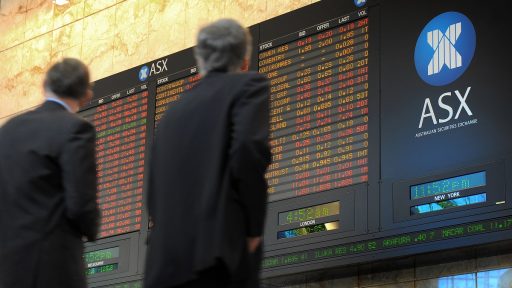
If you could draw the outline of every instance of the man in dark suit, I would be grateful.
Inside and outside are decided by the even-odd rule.
[[[75,59],[66,58],[51,67],[45,76],[44,87],[46,100],[39,108],[13,118],[0,128],[0,288],[32,288],[36,287],[61,288],[86,288],[84,263],[82,259],[83,251],[83,239],[95,240],[99,222],[99,212],[96,200],[95,131],[90,123],[75,115],[82,101],[86,101],[92,97],[89,81],[89,73],[87,67],[81,62]]]
[[[267,186],[264,174],[270,161],[269,136],[269,86],[265,77],[254,72],[242,73],[241,68],[250,54],[250,34],[235,21],[225,19],[213,23],[200,30],[195,53],[202,79],[194,88],[184,94],[180,102],[170,107],[159,125],[152,152],[148,191],[148,203],[149,213],[154,223],[150,236],[145,275],[146,288],[179,287],[258,287],[258,274],[261,257],[261,241],[266,210]]]

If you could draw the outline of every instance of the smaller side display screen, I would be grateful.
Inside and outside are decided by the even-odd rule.
[[[119,256],[119,252],[120,248],[118,247],[114,247],[112,248],[104,249],[85,253],[83,257],[84,259],[86,264],[94,263],[95,262],[108,260],[116,258],[120,257]]]
[[[103,273],[112,272],[118,270],[119,264],[117,263],[113,263],[111,264],[104,265],[88,268],[86,271],[86,275],[89,276]]]
[[[436,195],[458,191],[464,190],[477,187],[486,186],[486,174],[485,170],[480,172],[474,173],[464,175],[416,185],[410,187],[410,196],[412,200],[423,198]]]
[[[335,221],[326,223],[319,224],[315,224],[297,228],[287,230],[283,231],[279,231],[277,234],[277,239],[286,239],[293,238],[301,236],[304,236],[320,232],[329,231],[339,229],[339,221]],[[310,221],[313,223],[315,221]]]
[[[328,203],[304,208],[278,213],[278,219],[279,225],[284,225],[318,219],[325,217],[334,216],[340,214],[340,202],[338,201]]]
[[[428,213],[436,211],[445,210],[452,208],[460,207],[474,204],[485,203],[487,199],[487,193],[482,193],[480,194],[462,197],[457,198],[443,201],[418,205],[411,207],[411,215],[422,214]]]
[[[124,283],[114,284],[110,286],[104,286],[101,288],[142,288],[142,282],[141,280],[137,280],[137,281],[128,282]]]

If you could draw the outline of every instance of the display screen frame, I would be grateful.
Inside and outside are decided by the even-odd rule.
[[[147,221],[143,211],[143,195],[145,184],[147,177],[147,169],[145,164],[148,160],[148,143],[152,130],[148,131],[152,114],[149,110],[151,100],[148,82],[138,84],[127,89],[119,90],[115,92],[105,93],[107,91],[95,91],[97,96],[88,103],[81,106],[77,114],[86,119],[93,117],[98,113],[95,109],[133,97],[137,96],[139,98],[128,103],[142,102],[135,107],[129,109],[140,109],[144,107],[143,111],[146,115],[141,117],[135,122],[129,123],[135,125],[125,130],[134,129],[132,137],[138,136],[141,132],[143,136],[132,141],[128,144],[137,143],[132,147],[122,150],[118,153],[114,151],[111,155],[119,155],[125,151],[133,149],[135,160],[124,163],[118,160],[107,160],[103,163],[97,163],[98,174],[103,172],[100,168],[103,164],[109,164],[116,161],[121,162],[114,167],[119,167],[123,171],[111,173],[111,168],[105,168],[105,179],[98,175],[98,200],[104,199],[104,203],[100,201],[101,224],[98,238],[106,238],[139,231],[144,227],[143,223]],[[133,180],[125,184],[119,183],[115,188],[125,185],[133,185],[127,190],[120,191],[113,194],[101,195],[101,184],[116,181],[120,182],[125,180],[129,177],[133,177]],[[104,209],[120,208],[129,204],[134,206],[132,209],[125,211],[115,211],[114,214],[103,215]],[[96,132],[97,139],[108,139],[109,134],[102,135],[101,133],[109,130],[106,129],[101,132]],[[126,176],[110,180],[107,178],[123,172]],[[129,145],[120,141],[127,136],[120,136],[124,137],[114,141],[120,142],[116,148]],[[103,209],[102,206],[113,205],[116,201],[122,204]],[[108,122],[108,114],[100,117],[105,119],[105,123],[101,124],[106,126]],[[105,146],[103,153],[108,153],[109,147]],[[116,226],[124,222],[129,223],[129,225]],[[102,159],[97,152],[96,160]],[[122,135],[121,131],[112,134]],[[137,113],[128,117],[134,117],[138,115]],[[120,125],[115,128],[121,128],[124,125]],[[125,171],[123,166],[129,167]],[[120,219],[113,217],[118,215]],[[121,118],[115,121],[121,121]],[[102,95],[100,98],[97,94]],[[142,175],[142,179],[138,178]],[[141,174],[140,169],[143,169]],[[128,222],[133,220],[133,223]],[[104,188],[108,190],[111,188]]]
[[[313,220],[319,220],[323,218],[332,216],[336,216],[340,214],[340,206],[341,206],[339,201],[330,202],[318,205],[310,206],[292,210],[283,212],[279,212],[278,217],[278,225],[286,225],[308,221]],[[304,213],[300,213],[300,212],[309,210],[307,209],[313,209],[312,213],[315,214],[312,216],[308,216],[308,212]],[[290,221],[284,223],[292,213],[297,220],[294,219]],[[297,218],[297,213],[301,218],[300,214],[305,215],[306,218],[304,219]],[[316,209],[322,209],[320,211]],[[326,213],[325,209],[328,209]]]
[[[103,273],[99,273],[86,276],[90,287],[93,283],[134,275],[143,267],[140,262],[141,258],[138,251],[141,243],[140,239],[141,233],[137,232],[135,233],[131,233],[100,239],[93,243],[89,242],[85,243],[84,255],[86,253],[119,247],[119,257],[100,261],[93,262],[92,265],[85,264],[85,268],[90,268],[110,264],[117,263],[118,267],[117,270]]]
[[[445,220],[465,216],[475,215],[494,211],[503,210],[503,204],[506,204],[505,163],[502,161],[492,163],[463,169],[459,169],[448,173],[432,175],[416,179],[412,179],[405,181],[398,181],[393,184],[393,215],[395,223],[425,223]],[[448,192],[415,199],[410,199],[411,187],[440,181],[478,173],[485,173],[485,177],[486,185],[480,185],[466,189],[452,192]],[[465,197],[486,192],[486,200],[485,202],[439,210],[426,213],[411,213],[411,207],[458,198]]]
[[[120,247],[118,246],[113,246],[113,247],[97,250],[86,252],[84,254],[84,260],[86,264],[86,265],[92,263],[114,259],[115,259],[119,258],[120,254]],[[94,257],[94,259],[87,259],[96,253],[96,254],[101,253],[106,253],[107,251],[111,253],[111,256],[102,256],[105,254],[100,254],[100,256],[98,257]]]
[[[443,194],[447,194],[453,192],[458,192],[478,187],[482,187],[486,185],[486,171],[481,171],[452,177],[429,182],[414,185],[410,186],[410,194],[411,200],[418,200],[424,198],[438,195]],[[418,196],[418,189],[421,188],[424,192],[425,188],[429,191],[431,187],[439,189],[444,189],[434,192],[426,192],[430,195]],[[465,181],[469,182],[470,180],[481,181],[476,184],[468,183],[467,186],[463,187]],[[459,181],[463,182],[462,183],[459,189],[455,188],[460,184],[453,185]],[[447,187],[445,186],[450,186],[450,182],[452,187]],[[444,188],[440,186],[444,186],[447,188]],[[414,191],[412,190],[417,189]]]
[[[294,228],[288,230],[278,231],[277,236],[277,240],[284,239],[289,239],[297,237],[307,236],[312,234],[319,233],[336,230],[340,228],[339,221],[334,221],[322,223],[316,223],[313,221],[305,221],[311,224],[306,223],[300,227]]]
[[[422,204],[411,207],[411,215],[420,214],[424,214],[456,208],[461,207],[478,204],[482,204],[487,202],[487,193],[482,193],[453,198],[430,203]]]
[[[367,224],[364,219],[367,209],[367,197],[366,199],[368,185],[365,182],[351,186],[335,189],[315,194],[307,195],[297,198],[293,198],[286,201],[273,202],[268,206],[266,222],[273,221],[273,225],[266,225],[265,230],[265,235],[268,235],[265,240],[267,247],[286,247],[290,245],[306,245],[315,243],[321,236],[324,240],[331,240],[363,234],[367,231]],[[340,208],[340,214],[315,219],[315,224],[318,224],[339,221],[339,229],[304,235],[300,237],[286,238],[278,239],[277,235],[281,231],[289,230],[299,228],[307,223],[298,222],[282,225],[278,225],[279,213],[285,213],[289,211],[297,210],[296,207],[304,207],[304,203],[312,204],[308,207],[319,206],[328,203],[339,202]]]
[[[319,37],[325,33],[331,32],[336,34],[329,39],[337,39],[328,45],[331,45],[323,50],[320,46],[316,47],[306,54],[302,58],[306,57],[319,60],[318,65],[314,65],[311,67],[316,67],[321,65],[324,59],[321,55],[325,49],[335,49],[331,52],[337,51],[336,49],[338,43],[343,43],[345,40],[338,39],[339,35],[344,35],[347,33],[356,33],[355,31],[359,31],[358,25],[363,23],[361,27],[366,28],[366,32],[359,32],[353,37],[355,38],[349,37],[348,39],[358,39],[363,37],[363,41],[354,44],[350,44],[349,47],[357,47],[363,45],[367,45],[357,52],[352,55],[356,55],[362,51],[368,53],[362,57],[367,62],[363,66],[366,72],[365,71],[362,75],[367,79],[360,83],[356,82],[353,84],[348,85],[346,89],[359,87],[364,84],[367,87],[362,90],[366,95],[364,99],[366,104],[362,107],[357,106],[359,102],[355,96],[353,101],[349,103],[354,105],[354,111],[350,110],[350,114],[365,110],[367,111],[363,114],[355,114],[350,118],[333,121],[331,126],[331,124],[324,126],[320,125],[316,127],[313,126],[303,131],[303,133],[309,132],[313,133],[317,130],[322,131],[327,128],[337,127],[342,124],[342,131],[353,129],[355,130],[346,136],[357,137],[364,133],[366,137],[344,146],[340,144],[333,145],[333,149],[329,148],[321,148],[321,150],[316,153],[310,151],[300,152],[306,156],[298,158],[299,164],[302,163],[302,158],[310,157],[315,158],[310,155],[316,155],[320,154],[321,156],[317,156],[316,162],[320,163],[328,158],[330,161],[334,156],[344,157],[350,155],[347,159],[340,162],[332,163],[326,166],[331,170],[331,166],[335,164],[350,164],[350,168],[335,168],[335,171],[326,174],[322,173],[317,175],[308,176],[304,181],[295,179],[289,182],[294,177],[298,177],[302,174],[296,171],[291,174],[287,172],[284,174],[286,179],[283,183],[279,184],[274,181],[283,181],[281,174],[275,176],[274,174],[284,169],[273,167],[281,162],[291,165],[293,165],[288,168],[292,169],[295,158],[284,159],[276,158],[278,156],[283,157],[283,153],[287,155],[295,151],[284,151],[278,155],[273,155],[273,163],[271,164],[267,173],[267,177],[269,184],[269,201],[271,202],[293,198],[308,194],[314,194],[321,193],[328,190],[339,188],[360,183],[364,183],[369,181],[370,174],[369,171],[371,166],[368,155],[375,151],[369,144],[373,141],[370,139],[379,139],[369,136],[375,132],[370,132],[371,123],[370,118],[375,118],[370,113],[371,102],[370,97],[372,86],[371,82],[375,83],[376,81],[371,81],[371,75],[375,75],[371,71],[373,67],[378,67],[378,65],[371,65],[370,55],[371,47],[375,41],[370,40],[371,24],[371,20],[368,14],[367,8],[362,8],[340,17],[336,17],[332,19],[310,27],[301,27],[303,30],[296,31],[265,42],[260,42],[258,49],[258,59],[260,59],[260,63],[265,62],[262,66],[259,66],[260,73],[267,75],[267,71],[265,69],[273,65],[264,61],[266,60],[285,55],[289,51],[285,50],[281,51],[280,48],[297,45],[298,46],[290,50],[293,51],[297,50],[298,54],[293,57],[283,59],[296,59],[300,58],[300,44],[308,39],[312,40],[311,44],[302,47],[310,46],[325,40],[313,39],[315,37]],[[294,123],[297,126],[289,127],[272,131],[272,127],[280,123],[272,123],[274,117],[271,117],[271,129],[270,133],[271,137],[271,143],[280,139],[290,138],[286,144],[291,144],[294,142],[299,142],[301,141],[290,140],[294,137],[290,137],[289,133],[300,134],[301,125]],[[338,83],[335,79],[336,88],[332,93],[336,95],[343,92],[345,88],[337,87],[339,83],[345,83],[343,79]],[[332,115],[322,119],[322,121],[336,119],[337,116],[345,115],[345,111],[341,112],[337,112]],[[332,85],[323,86],[321,87],[313,88],[308,92],[312,93],[318,90],[326,89],[325,87],[332,87]],[[353,54],[351,52],[337,60],[336,57],[330,60],[337,63],[342,60],[347,56]],[[323,81],[328,78],[321,78],[323,79],[313,81],[311,80],[309,85],[314,85],[318,82]],[[365,130],[362,132],[358,132],[356,128],[361,126],[366,126]],[[332,143],[332,142],[320,140],[320,146]],[[345,73],[340,73],[339,74],[333,72],[332,80],[336,76],[341,76]],[[340,152],[339,149],[344,147],[350,147],[349,150]],[[348,30],[344,32],[337,31],[337,29],[341,29],[346,27]],[[273,54],[268,52],[275,50],[278,56],[272,56]],[[323,185],[312,185],[316,181],[320,181]],[[325,158],[323,155],[328,152],[333,154]],[[336,132],[320,132],[322,135],[326,133],[330,135]],[[348,104],[339,106],[336,103],[336,107],[340,108],[350,105]],[[354,124],[345,127],[345,123],[354,122]],[[363,77],[355,75],[351,80]],[[316,139],[311,136],[303,140]],[[358,66],[354,65],[354,68],[350,71],[357,70]],[[337,96],[332,99],[337,103],[338,96]],[[284,122],[285,123],[296,118],[293,117]],[[332,68],[337,71],[338,66],[336,65]],[[319,69],[319,73],[315,72],[310,75],[316,75],[321,72]],[[339,96],[340,100],[346,96]],[[331,99],[324,103],[331,103]],[[364,161],[361,165],[358,160]],[[297,128],[294,130],[289,130],[293,127]],[[352,25],[355,26],[352,28],[347,28]],[[346,64],[340,64],[340,68]],[[301,182],[307,182],[310,184],[304,184]],[[311,57],[310,53],[316,54]],[[333,109],[324,110],[329,112]],[[324,96],[324,94],[317,94],[320,96]],[[324,101],[321,103],[317,105],[323,105]],[[301,187],[303,188],[294,188],[295,186]],[[358,63],[355,59],[353,63]],[[287,112],[286,116],[292,112]],[[302,62],[301,67],[305,65]],[[326,53],[325,57],[330,54]],[[294,131],[296,132],[290,132],[287,130]],[[301,79],[301,75],[297,81]],[[282,190],[274,190],[278,188]],[[336,133],[340,132],[337,129]],[[319,145],[313,146],[310,147],[316,147]],[[345,95],[352,95],[351,93]],[[358,93],[353,92],[354,95]],[[271,107],[273,102],[271,100]],[[314,187],[321,187],[317,189]],[[319,55],[316,55],[318,51]],[[273,169],[279,169],[274,171]],[[263,68],[264,72],[261,71]],[[303,60],[307,62],[308,60]],[[365,119],[364,121],[360,119]]]

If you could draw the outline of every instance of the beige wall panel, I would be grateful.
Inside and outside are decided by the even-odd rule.
[[[69,4],[59,6],[55,4],[54,11],[54,24],[53,28],[56,29],[63,26],[83,18],[84,16],[84,0],[70,0]]]
[[[40,84],[38,87],[32,87],[37,81],[34,79],[41,79],[36,75],[31,75],[31,72],[26,71],[19,73],[14,77],[4,80],[0,89],[3,92],[0,96],[0,101],[2,104],[0,108],[0,118],[2,118],[38,105],[42,99]],[[27,93],[35,93],[37,94],[32,94],[27,97]]]
[[[84,17],[88,16],[99,11],[107,8],[116,4],[116,0],[100,0],[102,1],[96,0],[85,0],[84,7]]]
[[[267,9],[269,12],[267,20],[268,19],[292,11],[305,6],[311,4],[311,0],[282,0],[278,1],[274,0],[267,0]]]
[[[138,35],[141,36],[142,34],[136,34],[130,35],[119,33],[114,37],[113,66],[112,74],[114,74],[128,69],[139,65],[148,61],[147,54],[147,42],[141,42],[136,39],[147,40],[147,33],[144,37],[137,38]]]
[[[42,69],[35,66],[31,69],[23,72],[17,79],[19,84],[23,89],[23,98],[19,98],[14,102],[17,108],[15,112],[25,110],[38,105],[43,101],[43,90],[42,86],[46,69]]]
[[[185,48],[185,34],[189,32],[186,26],[185,15],[186,4],[185,1],[161,1],[156,0],[152,1],[145,1],[148,2],[149,27],[148,48],[148,60],[156,59],[181,50]]]
[[[20,45],[0,52],[0,63],[2,63],[2,69],[0,69],[0,80],[8,78],[14,78],[17,74],[21,72],[22,66],[23,47],[24,46]]]
[[[208,17],[209,15],[209,21],[213,21],[217,20],[221,18],[225,18],[226,4],[227,0],[206,0],[207,7],[209,12]],[[202,25],[206,24],[208,23],[202,23],[204,24]]]
[[[116,33],[114,38],[113,71],[115,73],[128,69],[148,61],[148,41],[149,19],[148,21],[149,9],[144,0],[129,0],[116,5]]]
[[[228,18],[234,19],[241,23],[244,26],[249,26],[245,17],[246,10],[248,5],[246,0],[226,0],[225,3],[225,17]]]
[[[106,77],[112,74],[113,70],[113,49],[115,25],[115,5],[113,7],[103,10],[84,19],[83,39],[82,50],[82,59],[89,67],[91,71],[91,78],[95,80]]]
[[[186,20],[185,43],[185,47],[190,47],[195,45],[196,41],[196,36],[199,29],[210,22],[224,17],[225,9],[225,0],[186,0]]]
[[[263,0],[246,0],[247,5],[245,10],[244,17],[244,23],[246,26],[250,26],[268,19],[268,15],[273,13],[269,13],[267,9],[267,1]],[[275,1],[282,1],[280,0],[272,0]]]
[[[27,0],[2,0],[0,7],[0,51],[1,51],[19,44],[23,42],[25,38],[24,33],[25,33],[27,9]]]
[[[67,50],[73,47],[81,47],[83,39],[82,40],[83,28],[83,19],[62,27],[53,31],[52,36],[52,53],[51,58],[54,59],[59,57],[58,54],[62,55],[61,51]],[[79,54],[72,56],[75,57],[80,58],[81,52],[77,53]]]
[[[202,0],[192,0],[190,1],[186,1],[185,18],[185,25],[186,29],[185,34],[185,41],[184,48],[194,46],[196,41],[196,36],[198,31],[200,27],[209,22],[210,17],[206,1]]]
[[[116,12],[115,21],[116,31],[129,32],[133,32],[135,30],[147,33],[148,13],[147,1],[143,0],[128,0],[115,5],[115,14]],[[126,31],[130,29],[132,31]]]
[[[26,42],[23,45],[22,71],[33,70],[34,68],[37,70],[44,70],[49,66],[51,56],[52,46],[53,33],[50,32],[37,37]]]
[[[52,53],[51,62],[52,63],[54,63],[59,60],[65,57],[76,58],[82,60],[83,60],[81,56],[82,48],[81,44],[56,52]]]
[[[23,49],[22,45],[19,45],[10,49],[0,52],[0,63],[2,63],[2,69],[0,69],[0,118],[7,116],[16,112],[17,108],[12,100],[23,97],[23,91],[22,86],[19,85],[17,79],[21,73]]]
[[[28,0],[27,5],[27,15],[25,36],[25,40],[28,40],[51,31],[53,28],[53,5],[52,1],[44,0]]]
[[[14,102],[18,108],[17,111],[29,108],[39,104],[42,100],[42,84],[46,70],[50,67],[51,57],[53,33],[46,33],[23,44],[22,71],[21,75],[16,79],[21,87],[23,87],[23,97]]]

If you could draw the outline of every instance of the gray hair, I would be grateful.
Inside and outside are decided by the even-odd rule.
[[[197,44],[194,50],[195,57],[199,67],[200,73],[204,75],[211,71],[218,70],[231,72],[236,71],[241,67],[244,61],[251,54],[251,46],[252,40],[248,30],[241,26],[237,21],[230,19],[220,19],[202,28],[199,32],[197,38]]]

